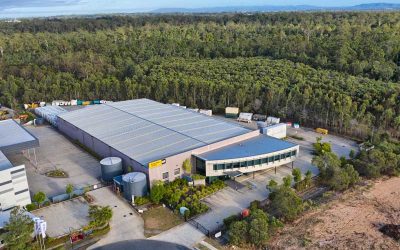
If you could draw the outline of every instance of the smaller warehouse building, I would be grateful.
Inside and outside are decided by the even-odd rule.
[[[260,135],[255,137],[217,149],[206,152],[202,154],[195,155],[196,161],[197,171],[206,176],[211,177],[239,175],[243,173],[248,173],[275,167],[293,162],[297,155],[299,146],[295,144],[268,136]]]
[[[26,174],[25,165],[14,166],[5,155],[37,147],[40,145],[38,139],[22,127],[15,121],[10,119],[8,120],[0,121],[0,197],[0,210],[7,210],[17,206],[24,206],[31,203],[29,188]]]

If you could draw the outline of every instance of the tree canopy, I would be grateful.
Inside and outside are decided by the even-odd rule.
[[[105,207],[95,205],[91,205],[89,208],[89,212],[90,224],[92,227],[98,228],[108,224],[111,219],[113,214],[112,210],[109,206],[105,206]]]
[[[325,127],[337,132],[365,138],[374,128],[386,130],[394,136],[400,137],[400,69],[400,13],[328,12],[323,13],[292,13],[204,15],[168,15],[29,20],[24,20],[20,23],[0,23],[0,52],[0,102],[15,107],[23,103],[35,101],[50,101],[54,99],[98,99],[121,100],[145,97],[164,102],[178,102],[190,107],[209,108],[221,113],[226,106],[239,106],[244,112],[251,111],[263,113],[302,123],[303,125]]]
[[[32,237],[34,230],[34,224],[31,218],[27,215],[25,211],[19,207],[14,207],[11,212],[9,222],[6,222],[4,229],[5,233],[2,234],[2,238],[4,242],[8,249],[22,250],[29,249],[30,243],[32,241]]]

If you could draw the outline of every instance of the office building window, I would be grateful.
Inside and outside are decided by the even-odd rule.
[[[168,172],[164,172],[163,174],[162,172],[162,177],[165,181],[166,180],[169,178],[169,173]]]

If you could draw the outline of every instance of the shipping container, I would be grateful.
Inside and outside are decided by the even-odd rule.
[[[240,113],[238,118],[236,119],[241,122],[245,122],[250,123],[252,119],[253,113],[242,113],[244,112]]]
[[[207,116],[212,116],[212,110],[200,110],[199,112],[202,114],[209,115]]]
[[[239,113],[239,108],[235,107],[226,107],[225,112],[225,116],[228,118],[237,118]]]
[[[280,139],[285,138],[287,135],[287,127],[285,123],[281,123],[273,125],[266,127],[264,127],[260,128],[260,132],[263,134]]]
[[[266,120],[267,124],[271,125],[275,124],[279,124],[280,122],[280,118],[270,116],[266,118],[268,119]]]
[[[258,114],[254,114],[253,116],[253,120],[256,121],[264,121],[268,118],[267,117],[266,115]]]

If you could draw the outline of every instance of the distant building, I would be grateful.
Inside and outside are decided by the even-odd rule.
[[[190,159],[196,172],[206,175],[209,180],[221,176],[231,176],[233,172],[237,174],[257,171],[289,163],[296,159],[299,149],[298,145],[260,134],[259,130],[251,130],[238,124],[221,120],[172,105],[164,104],[146,99],[138,99],[91,106],[78,110],[59,114],[57,120],[58,129],[72,139],[78,141],[97,154],[102,157],[116,156],[122,159],[125,170],[129,169],[145,173],[150,185],[156,180],[171,181],[183,175],[182,164],[186,159]]]

